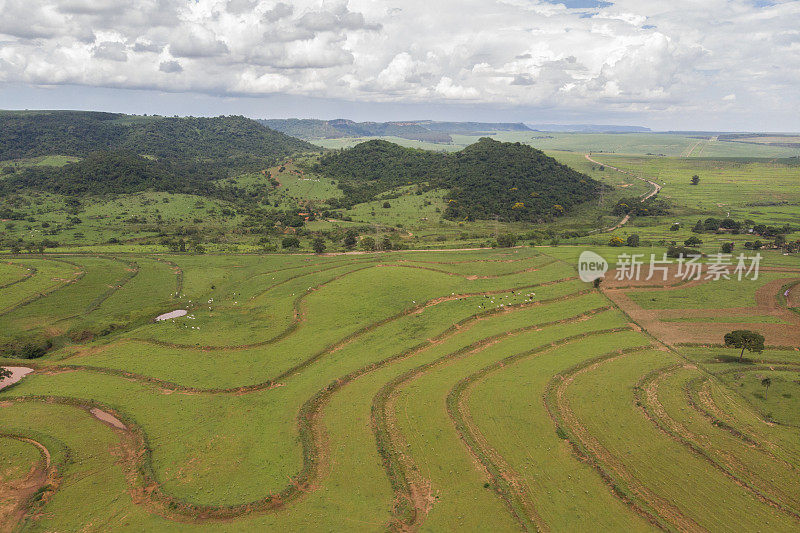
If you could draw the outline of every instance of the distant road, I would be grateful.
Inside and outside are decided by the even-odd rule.
[[[602,166],[633,177],[650,184],[653,188],[652,191],[641,196],[641,202],[653,197],[658,194],[662,187],[662,186],[653,181],[640,177],[632,173],[604,163],[599,162],[591,158],[590,154],[585,154],[585,158],[589,161],[597,165]],[[630,219],[630,215],[626,214],[616,225],[602,230],[604,232],[609,232],[617,229],[625,225]]]

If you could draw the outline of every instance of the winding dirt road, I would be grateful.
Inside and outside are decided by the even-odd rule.
[[[591,158],[590,154],[585,154],[585,158],[589,161],[600,166],[606,167],[621,173],[629,175],[637,179],[645,182],[649,184],[653,187],[653,190],[647,194],[641,197],[641,203],[653,197],[659,193],[662,187],[662,186],[653,181],[643,178],[632,173],[604,163],[599,162]],[[604,232],[611,232],[625,225],[630,219],[630,215],[626,214],[616,225],[600,230]]]

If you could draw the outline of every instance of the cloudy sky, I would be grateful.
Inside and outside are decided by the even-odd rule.
[[[141,113],[210,115],[236,113],[257,117],[304,117],[391,120],[419,118],[540,122],[637,124],[659,129],[703,129],[800,131],[800,1],[743,0],[329,0],[0,0],[0,108],[52,108],[97,109]]]

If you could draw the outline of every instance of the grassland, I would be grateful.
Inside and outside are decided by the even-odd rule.
[[[769,350],[739,363],[732,350],[720,348],[722,323],[669,321],[665,314],[641,320],[636,313],[668,313],[669,301],[643,299],[638,312],[619,297],[636,302],[637,287],[596,289],[576,279],[574,264],[580,248],[560,247],[324,255],[53,254],[6,257],[0,263],[3,341],[49,337],[53,345],[42,358],[2,360],[4,365],[34,367],[34,372],[0,393],[0,475],[19,480],[34,468],[28,487],[38,495],[35,502],[7,493],[25,513],[2,519],[28,530],[333,530],[526,530],[698,528],[721,530],[733,523],[779,531],[793,531],[800,522],[795,472],[800,463],[796,437],[797,351],[768,337]],[[756,306],[757,328],[797,328],[800,316],[778,307],[757,308],[800,272],[767,263],[765,276],[737,292],[712,282],[670,288],[657,294],[686,294],[680,302],[715,320],[734,304]],[[710,332],[705,340],[675,342],[669,331],[682,326]],[[177,308],[189,311],[185,317],[154,323],[154,316]],[[765,396],[761,382],[767,375],[773,384]]]
[[[797,156],[800,152],[798,148],[765,145],[763,140],[760,144],[737,143],[715,140],[710,136],[661,133],[638,133],[616,134],[585,133],[521,132],[489,132],[484,135],[500,141],[525,143],[544,151],[554,151],[584,153],[588,152],[614,154],[649,155],[672,157],[763,157],[768,158]],[[481,134],[463,135],[453,134],[453,143],[445,144],[424,142],[392,137],[382,137],[387,140],[405,146],[437,151],[456,151],[478,140]],[[313,139],[313,143],[326,148],[341,148],[350,147],[369,138],[338,138],[336,139]]]

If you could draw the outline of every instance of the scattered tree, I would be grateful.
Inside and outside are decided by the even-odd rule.
[[[516,245],[517,239],[516,235],[509,233],[498,235],[497,240],[497,245],[500,247],[512,247]]]
[[[388,201],[384,201],[382,207],[385,208],[390,208],[391,206],[390,202]]]
[[[692,176],[691,180],[691,184],[694,185],[698,185],[700,181],[700,177],[696,174]]]
[[[734,243],[732,242],[725,242],[727,243],[723,243],[721,249],[722,253],[729,254],[733,252],[734,247]]]
[[[314,238],[312,242],[312,248],[316,254],[320,254],[324,253],[326,249],[326,245],[324,239],[318,236],[319,237]]]
[[[6,378],[11,376],[11,371],[4,367],[0,367],[0,380],[2,380]]]
[[[765,401],[767,398],[768,390],[771,385],[771,378],[767,377],[766,377],[761,380],[761,384],[765,389]]]
[[[296,249],[300,247],[300,242],[298,238],[293,236],[288,236],[290,237],[285,237],[282,241],[282,249]]]
[[[697,246],[701,244],[702,244],[702,240],[700,239],[696,236],[692,236],[685,240],[683,245],[688,246]]]
[[[725,346],[737,348],[741,349],[739,360],[741,362],[745,350],[756,353],[761,353],[764,349],[764,336],[756,332],[748,330],[734,330],[724,335],[724,342]]]
[[[351,229],[347,231],[344,240],[344,245],[346,249],[352,249],[356,246],[357,242],[358,233],[355,229]]]
[[[360,242],[360,247],[365,251],[374,251],[376,246],[374,238],[369,236],[365,236],[367,237],[362,238]]]
[[[638,247],[640,242],[640,237],[636,234],[632,234],[627,237],[626,245],[629,247]]]
[[[624,242],[619,236],[614,236],[609,240],[608,245],[614,247],[619,247],[623,246]]]

